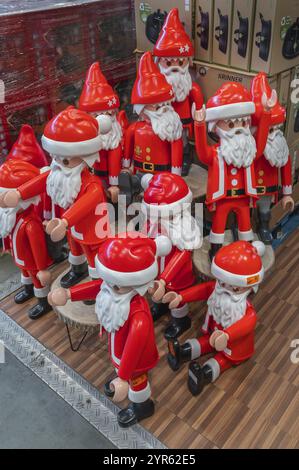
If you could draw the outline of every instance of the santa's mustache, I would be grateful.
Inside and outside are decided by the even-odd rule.
[[[172,74],[173,73],[178,73],[182,75],[184,75],[186,74],[186,70],[189,70],[189,65],[183,67],[181,66],[176,66],[164,67],[160,66],[160,70],[164,73],[163,74],[167,76]]]

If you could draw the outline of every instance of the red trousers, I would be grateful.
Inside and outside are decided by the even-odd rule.
[[[216,202],[216,209],[213,214],[212,229],[210,236],[211,243],[223,243],[227,220],[230,212],[234,212],[236,214],[240,239],[249,241],[253,240],[253,236],[251,224],[250,209],[251,202],[249,197],[237,197],[235,198],[227,198]]]
[[[218,363],[220,367],[220,373],[221,373],[235,365],[239,365],[238,364],[230,360],[221,352],[217,352],[213,357]],[[210,335],[207,334],[197,339],[200,345],[201,351],[201,356],[209,354],[216,351],[215,350],[209,343]]]

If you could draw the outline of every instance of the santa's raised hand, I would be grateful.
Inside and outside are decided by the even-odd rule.
[[[272,93],[270,98],[269,99],[266,93],[263,94],[262,99],[262,104],[264,108],[265,111],[269,112],[277,103],[278,99],[276,90],[272,90]]]
[[[61,241],[66,235],[67,230],[68,226],[68,222],[64,219],[55,218],[48,222],[48,223],[46,227],[46,233],[50,236],[52,241],[55,242]]]

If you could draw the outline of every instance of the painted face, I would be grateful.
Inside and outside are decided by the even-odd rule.
[[[178,67],[178,68],[185,67],[188,63],[189,65],[189,58],[187,57],[177,57],[169,58],[161,57],[163,58],[159,58],[158,63],[164,68],[174,68],[171,70],[175,72],[175,68]],[[176,70],[179,71],[179,70],[180,69]]]
[[[244,117],[246,118],[242,118],[234,120],[221,120],[217,122],[217,126],[226,131],[228,131],[237,128],[247,128],[250,126],[251,122],[251,118],[249,117]]]

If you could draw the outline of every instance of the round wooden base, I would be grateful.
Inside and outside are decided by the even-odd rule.
[[[54,308],[54,309],[58,316],[62,321],[68,325],[84,331],[89,331],[91,332],[99,329],[99,323],[97,317],[95,313],[95,309],[94,305],[86,305],[82,302],[74,302],[68,301],[65,306],[58,306]],[[65,275],[68,270],[67,270],[55,279],[52,285],[52,289],[60,287],[60,281],[63,275]],[[82,281],[82,283],[86,282],[90,279],[88,277]]]
[[[208,236],[204,238],[202,246],[200,249],[194,251],[193,257],[193,261],[196,274],[197,278],[212,279],[213,277],[211,271],[211,264],[209,256],[209,252],[210,246],[209,238]],[[266,251],[263,257],[263,263],[265,270],[266,276],[269,271],[270,272],[275,262],[275,255],[272,246],[266,244]],[[231,231],[227,230],[225,234],[225,245],[233,242],[233,237]],[[255,235],[255,239],[258,240],[256,233]]]

